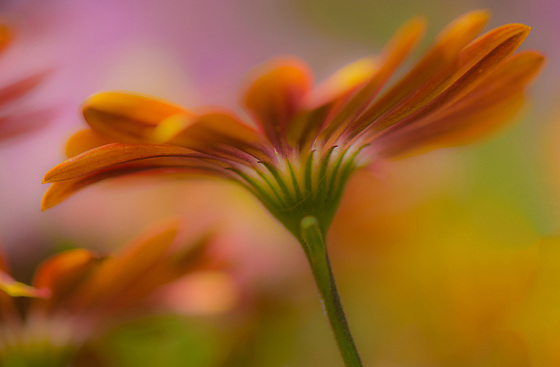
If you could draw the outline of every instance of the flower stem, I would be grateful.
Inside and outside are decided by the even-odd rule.
[[[304,248],[323,302],[330,324],[346,367],[363,367],[362,363],[349,328],[347,320],[342,306],[330,264],[326,248],[324,237],[316,217],[305,217],[301,222],[301,242]]]

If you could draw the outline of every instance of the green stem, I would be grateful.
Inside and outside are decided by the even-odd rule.
[[[327,252],[323,234],[316,217],[305,217],[301,222],[301,241],[305,251],[321,295],[326,312],[340,351],[346,367],[363,367],[362,363],[349,328],[348,324],[340,299],[332,272]]]

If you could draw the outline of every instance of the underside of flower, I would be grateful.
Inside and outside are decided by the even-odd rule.
[[[243,168],[230,168],[238,176],[237,180],[258,198],[265,206],[296,238],[301,239],[300,228],[301,220],[307,216],[315,217],[318,221],[322,231],[326,232],[335,214],[347,181],[351,175],[360,165],[358,155],[362,149],[349,148],[343,149],[337,146],[333,146],[326,149],[313,150],[307,153],[302,152],[294,153],[287,157],[280,157],[275,164],[260,162],[251,169]]]

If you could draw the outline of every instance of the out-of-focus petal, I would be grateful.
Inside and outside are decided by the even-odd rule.
[[[65,147],[65,154],[67,158],[70,158],[77,155],[94,148],[112,143],[115,141],[100,135],[91,129],[84,129],[73,134],[68,140]]]
[[[172,222],[147,233],[113,257],[102,263],[98,270],[93,275],[88,283],[83,284],[81,292],[76,295],[75,301],[80,308],[87,309],[94,307],[101,307],[100,312],[107,311],[105,307],[110,307],[129,287],[142,288],[145,286],[139,281],[146,272],[150,272],[153,267],[163,260],[174,240],[177,233],[177,222]]]
[[[41,206],[41,210],[46,210],[60,203],[78,191],[103,180],[143,172],[157,173],[160,174],[171,173],[175,174],[183,172],[189,174],[199,174],[226,177],[228,172],[220,169],[214,164],[201,159],[169,158],[153,158],[149,159],[124,163],[101,169],[90,174],[74,179],[53,183],[45,193],[42,199]]]
[[[49,125],[56,114],[56,111],[49,109],[45,109],[2,116],[0,118],[0,141],[16,138],[24,134],[41,129]]]
[[[489,15],[487,11],[474,11],[460,17],[446,27],[437,38],[434,44],[406,75],[387,92],[377,100],[352,124],[351,128],[357,132],[362,130],[369,124],[388,110],[400,105],[403,114],[410,113],[409,109],[421,105],[423,101],[427,101],[444,88],[448,79],[453,76],[459,66],[457,59],[463,48],[477,36],[488,21]]]
[[[44,71],[34,74],[25,77],[0,88],[0,105],[12,102],[19,99],[27,94],[32,90],[43,82],[47,76],[51,74],[52,70],[47,70],[49,71]]]
[[[101,260],[85,249],[71,250],[55,255],[41,264],[36,273],[33,284],[38,288],[51,290],[51,298],[44,300],[37,300],[34,305],[45,309],[50,308],[60,304],[70,297],[81,286],[85,279],[95,271],[99,265]]]
[[[198,240],[193,244],[186,246],[178,246],[167,253],[166,256],[152,266],[136,278],[136,282],[142,285],[137,287],[128,287],[120,292],[118,298],[112,299],[112,308],[128,309],[132,306],[162,287],[193,271],[206,267],[209,262],[205,257],[208,244],[212,237],[209,233]]]
[[[190,112],[183,108],[162,100],[151,97],[121,92],[103,92],[90,97],[83,105],[83,115],[86,121],[96,133],[118,142],[127,143],[158,143],[154,137],[154,130],[159,123],[175,115],[190,115]]]
[[[514,52],[528,35],[530,28],[521,24],[511,24],[497,28],[476,40],[464,49],[461,56],[468,55],[460,64],[466,67],[459,67],[460,71],[456,75],[461,74],[459,78],[439,95],[427,103],[422,105],[426,98],[412,98],[398,108],[390,111],[372,124],[370,134],[381,131],[394,124],[398,126],[405,126],[425,117],[430,114],[453,103],[477,87],[500,63]],[[462,73],[469,65],[474,65]],[[421,93],[427,92],[432,93],[428,90]]]
[[[303,62],[295,59],[283,59],[269,62],[256,71],[248,88],[243,97],[242,103],[255,118],[270,141],[279,151],[285,151],[285,137],[289,126],[293,119],[303,106],[303,97],[309,93],[312,85],[311,73]]]
[[[7,273],[0,271],[0,290],[12,297],[48,297],[50,294],[48,290],[35,288],[16,281],[9,275]]]
[[[503,63],[473,91],[451,106],[411,125],[407,128],[389,130],[385,138],[375,142],[383,145],[384,141],[390,146],[384,154],[391,155],[413,151],[424,144],[426,149],[442,146],[447,146],[465,144],[477,139],[494,131],[511,119],[523,104],[523,92],[527,85],[535,76],[541,68],[545,57],[536,52],[526,51],[512,57]]]
[[[326,139],[335,133],[340,127],[344,127],[350,121],[361,114],[368,106],[377,95],[385,84],[406,58],[417,44],[424,32],[426,25],[424,18],[414,18],[402,26],[386,47],[381,56],[379,70],[359,89],[343,104],[321,134]]]
[[[0,24],[0,52],[2,52],[9,44],[11,40],[11,32],[8,26],[4,24]]]
[[[194,152],[182,147],[167,145],[152,145],[148,144],[140,145],[135,145],[115,143],[95,148],[71,158],[65,161],[47,172],[42,183],[52,183],[75,178],[116,165],[146,159],[162,157],[190,157],[195,156]]]

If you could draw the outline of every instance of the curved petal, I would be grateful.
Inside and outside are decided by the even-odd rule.
[[[76,249],[67,251],[53,256],[41,264],[36,273],[33,283],[35,287],[49,290],[52,296],[48,299],[35,301],[34,306],[43,310],[47,310],[57,306],[66,301],[82,286],[84,282],[93,272],[97,270],[102,260],[95,256],[85,249]]]
[[[54,183],[51,185],[42,198],[41,210],[46,210],[60,203],[78,191],[103,180],[143,172],[149,172],[154,174],[177,173],[181,172],[193,174],[203,174],[228,178],[228,171],[221,169],[216,165],[197,158],[193,159],[177,158],[153,158],[137,161],[129,162],[108,167],[77,178]]]
[[[407,74],[369,107],[350,128],[355,131],[360,131],[381,115],[399,104],[403,110],[407,113],[407,106],[419,106],[424,100],[428,100],[445,86],[448,79],[455,74],[458,64],[458,57],[465,46],[477,36],[488,21],[489,13],[485,11],[474,11],[461,16],[446,27],[439,35],[434,44]]]
[[[380,67],[380,63],[378,59],[370,56],[360,59],[341,68],[331,75],[315,89],[307,102],[312,108],[328,104],[333,103],[339,99],[343,98],[364,84],[373,77]]]
[[[257,131],[241,122],[233,115],[229,113],[216,111],[194,116],[186,120],[182,124],[182,128],[174,134],[161,134],[164,135],[172,135],[163,142],[170,144],[185,147],[193,150],[228,159],[235,159],[248,160],[250,163],[256,160],[267,160],[269,156],[267,143]],[[165,128],[166,123],[162,123],[159,128]],[[252,156],[250,158],[243,155],[243,154]],[[176,125],[176,121],[172,121],[172,124]]]
[[[430,98],[433,91],[429,88],[422,91],[412,96],[406,102],[382,116],[371,125],[368,132],[370,136],[385,129],[394,124],[405,126],[455,102],[479,85],[499,64],[516,50],[528,35],[530,28],[521,24],[511,24],[497,28],[476,40],[464,49],[459,57],[462,61],[458,72],[454,75],[460,75],[452,84],[435,98],[426,103],[426,99]],[[466,72],[462,72],[468,68]]]
[[[410,125],[406,128],[395,128],[376,144],[389,144],[385,149],[385,155],[394,155],[416,150],[423,145],[429,148],[464,144],[488,134],[496,130],[513,117],[523,104],[523,91],[541,68],[545,59],[541,54],[527,50],[512,57],[503,63],[482,83],[473,91],[453,105],[424,119]]]
[[[144,284],[140,279],[161,261],[165,261],[166,255],[174,241],[177,233],[177,223],[175,222],[152,230],[142,236],[113,257],[106,259],[88,281],[83,283],[79,293],[73,298],[77,308],[82,309],[101,308],[101,312],[110,312],[113,305],[123,292],[127,292],[128,288],[143,288]]]
[[[82,109],[83,115],[86,121],[96,133],[118,142],[127,143],[158,143],[154,136],[154,130],[159,123],[177,114],[181,115],[190,116],[190,112],[183,108],[162,100],[147,96],[122,92],[103,92],[93,96],[84,102]]]
[[[63,162],[46,173],[42,183],[52,183],[72,179],[119,164],[152,158],[165,157],[196,157],[197,155],[192,151],[182,147],[167,145],[132,145],[126,144],[114,143],[92,149],[69,159]]]
[[[381,57],[379,70],[358,90],[342,105],[333,118],[325,127],[321,135],[326,141],[330,136],[338,137],[335,133],[339,128],[343,128],[351,121],[363,112],[377,95],[385,84],[406,58],[417,44],[425,30],[426,24],[425,20],[421,18],[413,18],[399,29],[383,52]]]
[[[242,103],[257,121],[265,134],[273,145],[281,152],[285,152],[288,148],[285,141],[288,127],[297,113],[302,109],[303,97],[309,93],[312,83],[311,73],[303,62],[295,59],[283,59],[269,62],[255,72],[248,89],[243,96]]]
[[[289,126],[287,134],[288,143],[292,146],[301,149],[312,146],[319,131],[329,119],[328,115],[333,113],[338,108],[357,90],[370,80],[379,69],[379,63],[374,57],[366,57],[348,65],[339,70],[332,75],[319,86],[317,87],[315,92],[311,94],[306,102],[307,107],[296,117],[293,123]]]
[[[114,143],[114,140],[105,137],[97,133],[91,129],[85,129],[77,132],[72,135],[68,140],[65,146],[65,154],[67,158],[70,158],[94,148],[109,144]]]

